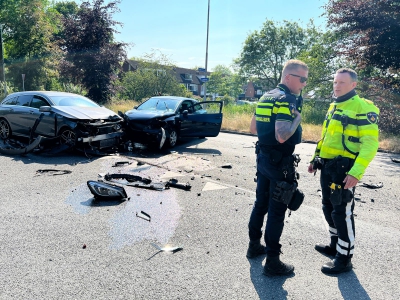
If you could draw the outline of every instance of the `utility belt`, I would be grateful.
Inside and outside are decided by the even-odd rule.
[[[339,205],[343,202],[349,203],[354,197],[355,187],[351,190],[347,189],[344,189],[344,185],[343,181],[354,164],[354,160],[346,157],[339,156],[333,159],[324,159],[317,156],[314,160],[313,165],[313,169],[320,169],[324,168],[327,174],[331,176],[332,182],[329,183],[329,188],[331,189],[330,200],[333,205]]]
[[[338,176],[346,174],[353,167],[355,160],[346,157],[338,156],[333,159],[327,159],[317,156],[314,158],[313,165],[313,169],[317,169],[320,170],[324,168],[332,175],[338,175]]]

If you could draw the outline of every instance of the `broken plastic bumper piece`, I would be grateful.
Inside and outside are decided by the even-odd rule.
[[[105,198],[120,199],[124,199],[128,197],[124,188],[119,186],[106,183],[97,181],[87,181],[87,184],[89,189],[96,199],[97,198]]]

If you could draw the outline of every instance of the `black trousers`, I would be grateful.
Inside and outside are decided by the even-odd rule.
[[[343,181],[346,176],[346,174],[340,176],[331,174],[329,170],[324,166],[321,170],[320,181],[322,192],[322,209],[326,220],[329,226],[329,230],[331,238],[330,246],[336,249],[339,254],[349,257],[353,256],[355,237],[355,228],[353,212],[354,210],[354,197],[351,197],[350,202],[343,201],[338,205],[333,205],[330,199],[331,195],[331,190],[330,186],[332,182],[343,185]]]
[[[284,225],[285,213],[288,205],[271,199],[277,181],[286,181],[293,184],[295,173],[294,165],[291,171],[284,173],[282,164],[285,164],[285,158],[278,164],[272,163],[268,154],[263,154],[261,151],[257,156],[257,183],[256,198],[250,218],[248,226],[250,240],[256,241],[261,239],[262,235],[262,228],[264,221],[264,216],[268,213],[265,229],[264,239],[266,244],[267,251],[267,255],[271,257],[279,256],[281,247],[280,240]]]

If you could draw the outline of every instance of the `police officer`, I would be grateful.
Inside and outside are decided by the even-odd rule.
[[[295,180],[295,175],[293,155],[295,145],[301,142],[302,131],[300,127],[302,102],[301,92],[306,85],[308,74],[308,67],[304,62],[297,60],[288,60],[283,68],[281,82],[276,88],[264,94],[260,99],[250,125],[250,131],[258,136],[257,151],[257,183],[256,198],[248,225],[250,239],[247,257],[252,258],[267,253],[267,258],[264,268],[264,275],[287,275],[293,272],[294,266],[281,262],[279,257],[281,252],[280,238],[284,227],[284,221],[287,204],[279,201],[272,200],[278,192],[277,188],[278,184],[285,183],[293,184]],[[268,213],[264,237],[266,248],[261,244],[262,228],[264,221],[264,216]]]
[[[357,74],[353,69],[343,68],[336,72],[333,83],[334,93],[334,100],[330,105],[323,124],[322,137],[318,143],[315,152],[308,169],[308,173],[315,173],[317,169],[321,170],[320,180],[322,192],[322,207],[325,218],[329,226],[330,240],[329,245],[317,244],[314,248],[322,254],[335,258],[322,266],[321,271],[326,274],[335,274],[350,271],[352,267],[351,259],[353,255],[355,238],[354,218],[353,214],[354,206],[354,191],[355,187],[364,174],[365,170],[376,154],[379,145],[378,140],[378,123],[379,109],[370,101],[359,97],[354,90],[357,84]]]

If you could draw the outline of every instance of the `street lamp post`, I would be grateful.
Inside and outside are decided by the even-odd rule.
[[[205,66],[205,75],[207,78],[207,72],[208,54],[208,46],[209,28],[209,22],[210,4],[210,0],[208,0],[208,6],[207,23],[207,32],[206,45],[206,49]],[[207,85],[206,87],[207,83],[205,81],[204,84],[204,101],[206,101]]]
[[[8,95],[7,94],[7,90],[5,76],[5,72],[4,55],[4,47],[2,35],[3,29],[3,24],[0,24],[0,36],[2,52],[2,66],[3,74],[4,90],[4,96]]]

